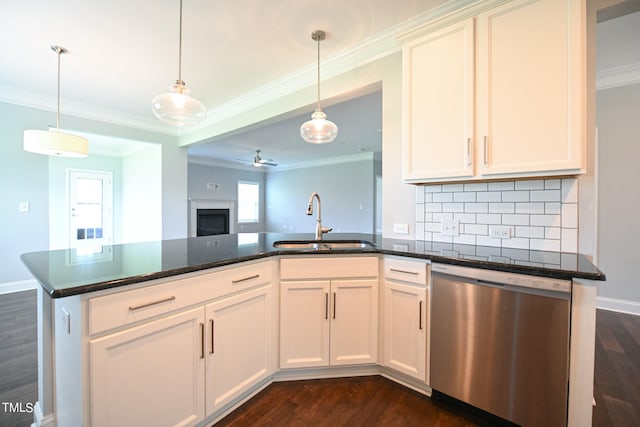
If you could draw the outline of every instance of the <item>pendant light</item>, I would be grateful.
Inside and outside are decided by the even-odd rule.
[[[178,78],[175,83],[170,88],[170,92],[157,95],[152,101],[152,111],[162,121],[178,126],[191,126],[199,124],[206,116],[206,110],[203,104],[198,100],[188,95],[190,91],[181,77],[182,47],[182,0],[180,0],[179,41],[179,53]]]
[[[47,131],[39,130],[25,130],[23,137],[23,150],[30,152],[40,154],[67,157],[86,157],[88,154],[88,142],[86,138],[79,136],[70,134],[60,131],[60,59],[61,55],[68,52],[65,48],[54,45],[50,47],[58,56],[57,104],[57,124],[56,128],[50,127]]]
[[[317,41],[318,63],[317,106],[316,111],[311,115],[312,119],[302,124],[300,128],[300,133],[303,139],[308,143],[319,144],[329,143],[334,140],[338,133],[338,128],[334,123],[326,119],[326,115],[320,107],[320,42],[326,38],[326,33],[322,30],[316,30],[311,34],[312,40]]]

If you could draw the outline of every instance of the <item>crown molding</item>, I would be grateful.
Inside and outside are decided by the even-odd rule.
[[[623,86],[633,84],[640,83],[640,62],[598,71],[596,75],[596,90],[601,90]]]

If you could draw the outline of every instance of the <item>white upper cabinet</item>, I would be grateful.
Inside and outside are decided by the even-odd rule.
[[[412,183],[481,179],[583,174],[585,162],[585,5],[579,0],[515,0],[406,43],[404,49],[404,180]]]
[[[442,178],[467,178],[473,176],[474,100],[474,22],[471,18],[408,43],[404,46],[403,59],[404,81],[403,94],[404,110],[404,181],[414,182]]]

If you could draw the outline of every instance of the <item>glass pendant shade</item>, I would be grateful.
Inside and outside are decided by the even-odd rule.
[[[51,128],[47,131],[39,130],[25,130],[23,138],[23,150],[38,154],[68,157],[86,157],[88,154],[88,140],[83,137],[62,132],[55,128]]]
[[[330,143],[335,139],[338,133],[338,128],[334,123],[326,119],[326,114],[320,109],[316,109],[312,115],[312,119],[302,124],[300,131],[301,136],[307,143],[319,144]]]
[[[157,95],[152,101],[152,109],[157,118],[165,122],[178,126],[191,126],[196,125],[206,118],[206,110],[203,104],[198,100],[188,95],[190,91],[182,81],[178,80],[175,84],[171,86],[170,92]]]

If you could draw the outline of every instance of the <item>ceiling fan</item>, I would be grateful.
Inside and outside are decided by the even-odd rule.
[[[261,158],[260,153],[260,149],[256,150],[256,155],[253,160],[252,163],[250,160],[242,159],[236,159],[236,160],[244,162],[251,162],[248,166],[252,165],[256,167],[269,166],[277,166],[277,164],[273,163],[273,159],[265,159]]]

